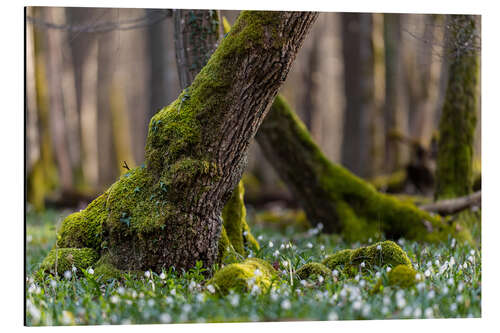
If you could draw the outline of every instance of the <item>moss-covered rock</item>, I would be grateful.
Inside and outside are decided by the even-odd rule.
[[[253,285],[258,286],[261,290],[270,287],[273,279],[277,274],[274,268],[266,261],[256,258],[250,258],[240,263],[236,263],[228,265],[217,271],[211,279],[207,281],[207,285],[211,285],[215,287],[216,292],[223,295],[228,293],[231,289],[238,292],[246,292],[250,291]]]
[[[345,249],[328,256],[323,260],[323,264],[332,270],[335,269],[357,268],[361,267],[367,269],[376,266],[387,266],[394,267],[398,265],[404,265],[408,267],[412,267],[412,264],[408,256],[397,244],[392,241],[386,241],[382,242],[379,242],[372,245],[355,249]]]
[[[389,272],[388,277],[388,282],[390,286],[398,286],[403,288],[407,288],[413,286],[417,281],[417,271],[411,267],[409,267],[406,265],[398,265]]]
[[[299,268],[296,272],[296,275],[301,279],[313,279],[317,278],[321,276],[326,279],[327,278],[331,277],[332,273],[330,269],[326,266],[325,265],[320,263],[312,262],[313,263],[308,263]]]
[[[339,266],[343,266],[349,263],[350,263],[351,253],[352,255],[353,250],[351,249],[345,249],[337,252],[333,254],[329,255],[323,260],[322,264],[332,270],[337,268]]]
[[[82,271],[95,264],[99,257],[98,254],[94,249],[88,248],[56,248],[51,250],[42,263],[40,269],[42,272],[55,274],[57,269],[57,274],[62,275],[67,271],[71,271],[74,265],[77,269],[77,274],[81,274]]]

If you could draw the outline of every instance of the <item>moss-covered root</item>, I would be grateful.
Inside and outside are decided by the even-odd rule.
[[[321,276],[326,279],[332,276],[332,272],[328,267],[323,264],[314,262],[303,265],[304,266],[300,267],[296,272],[296,275],[301,279],[316,279],[320,277],[318,276]]]
[[[267,262],[263,260],[255,258],[251,258],[240,263],[236,263],[228,265],[216,272],[214,276],[207,282],[207,286],[212,285],[217,293],[221,295],[225,295],[231,290],[239,292],[248,292],[255,286],[259,287],[261,290],[270,287],[273,279],[277,276],[277,273],[273,267]]]
[[[57,274],[62,275],[67,271],[71,271],[74,266],[77,274],[81,274],[82,270],[85,270],[96,263],[98,259],[98,254],[94,249],[88,248],[56,248],[51,250],[47,256],[41,264],[40,271],[47,273]]]
[[[372,185],[356,176],[341,166],[331,163],[312,139],[307,129],[283,98],[278,96],[273,103],[269,113],[259,129],[256,138],[266,157],[305,210],[309,221],[313,224],[323,223],[325,232],[341,233],[348,240],[366,240],[383,232],[387,238],[396,239],[403,237],[409,239],[437,242],[447,238],[451,233],[455,238],[471,240],[470,235],[462,228],[446,223],[438,216],[433,216],[410,203],[401,201],[392,196],[377,192]]]
[[[350,249],[342,250],[326,257],[322,263],[331,270],[335,269],[362,268],[371,268],[375,266],[387,266],[394,267],[399,265],[403,265],[412,268],[412,264],[407,254],[395,243],[391,241],[382,241],[369,246],[356,249]]]
[[[243,256],[246,256],[245,248],[249,248],[253,250],[259,250],[259,245],[256,239],[254,238],[246,221],[246,209],[244,203],[244,186],[241,180],[233,191],[232,195],[223,209],[222,214],[224,231],[222,233],[221,239],[220,241],[223,246],[219,247],[219,258],[222,259],[226,250],[228,245],[232,246],[236,252]]]

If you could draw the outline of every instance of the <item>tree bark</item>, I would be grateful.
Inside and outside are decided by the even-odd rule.
[[[372,38],[372,14],[362,13],[342,13],[344,69],[346,104],[343,135],[342,154],[342,165],[361,177],[371,177],[371,167],[370,155],[371,149],[370,128],[375,109],[374,98],[374,64]]]
[[[221,225],[220,217],[223,206],[241,177],[245,163],[244,158],[250,142],[265,116],[279,88],[285,79],[295,55],[318,14],[309,12],[243,12],[234,26],[189,88],[185,89],[178,99],[155,115],[150,123],[146,147],[145,166],[134,169],[124,175],[103,194],[82,211],[66,217],[59,233],[58,248],[94,248],[110,264],[119,269],[138,270],[152,269],[158,271],[165,267],[173,266],[178,270],[193,267],[198,260],[208,267],[216,261]]]
[[[401,42],[401,14],[384,14],[385,57],[386,71],[385,114],[386,146],[386,159],[387,173],[391,173],[402,168],[405,161],[405,154],[408,150],[406,146],[394,138],[394,134],[407,136],[408,130],[408,116],[404,100],[405,96],[404,93],[403,58]]]
[[[219,40],[220,30],[217,10],[186,10],[178,9],[173,12],[175,30],[174,35],[178,73],[182,90],[191,84],[193,80],[200,70],[206,63],[217,46],[217,41]]]
[[[432,216],[411,204],[402,202],[391,196],[377,192],[373,187],[344,168],[331,163],[323,154],[311,138],[306,128],[282,98],[278,96],[275,100],[268,115],[259,129],[256,138],[266,156],[282,179],[287,185],[306,212],[309,221],[314,225],[322,224],[326,232],[342,233],[348,240],[366,240],[370,237],[379,236],[382,231],[386,237],[394,239],[401,237],[420,240],[437,241],[444,239],[450,234],[457,234],[457,237],[471,239],[466,229],[444,223],[439,216]]]
[[[479,61],[475,36],[477,27],[476,17],[469,15],[452,15],[448,21],[450,47],[448,56],[450,61],[448,73],[448,83],[439,128],[438,152],[436,176],[437,183],[435,197],[441,199],[463,196],[471,192],[472,188],[472,166],[474,139],[474,135],[477,118],[478,89]]]

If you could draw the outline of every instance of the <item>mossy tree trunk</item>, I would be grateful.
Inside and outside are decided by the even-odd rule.
[[[58,244],[59,248],[94,248],[116,268],[128,270],[160,269],[171,266],[181,269],[193,267],[197,261],[202,261],[207,267],[216,261],[222,222],[220,218],[223,206],[241,177],[249,144],[265,116],[279,88],[285,79],[296,53],[318,14],[310,12],[249,12],[241,13],[232,30],[225,37],[207,64],[177,99],[154,116],[150,123],[146,147],[145,165],[129,171],[85,209],[66,218],[59,233]]]
[[[217,11],[209,10],[176,10],[174,14],[175,22],[175,48],[180,85],[183,89],[192,84],[194,78],[206,64],[216,47],[221,36],[220,21],[220,15]],[[218,259],[222,261],[227,252],[228,247],[232,247],[239,255],[245,255],[245,248],[259,248],[258,243],[251,233],[246,220],[246,210],[244,202],[244,187],[241,179],[234,189],[230,198],[224,207],[222,217],[223,223],[219,247]],[[231,27],[224,17],[224,33],[229,33]]]
[[[478,52],[475,43],[477,19],[470,15],[452,15],[448,23],[450,44],[449,57],[448,82],[439,128],[438,151],[436,177],[437,182],[435,196],[439,199],[443,199],[465,195],[471,192],[472,186],[472,166],[474,139],[474,134],[477,118],[476,112],[478,100],[477,91],[479,68]]]
[[[343,167],[333,164],[328,160],[313,141],[304,125],[289,107],[282,97],[278,96],[275,100],[268,115],[259,129],[256,138],[266,157],[287,185],[306,212],[309,221],[314,225],[322,223],[326,232],[342,233],[349,240],[365,240],[382,232],[388,237],[394,239],[401,237],[420,240],[435,241],[445,239],[450,233],[462,238],[470,238],[465,229],[443,222],[439,216],[432,216],[409,203],[402,202],[391,196],[377,192],[371,185],[351,173]]]

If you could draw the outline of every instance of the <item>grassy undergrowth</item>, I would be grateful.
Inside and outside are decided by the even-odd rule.
[[[49,211],[43,214],[27,213],[26,268],[27,272],[26,291],[27,325],[119,324],[201,322],[279,321],[286,320],[338,320],[404,318],[448,318],[481,316],[481,285],[480,210],[464,212],[459,218],[466,219],[478,244],[458,244],[454,239],[438,244],[422,244],[402,239],[398,240],[399,245],[407,252],[415,268],[425,279],[409,289],[387,287],[373,295],[371,291],[379,279],[386,280],[388,273],[386,268],[375,268],[366,274],[347,277],[334,270],[331,278],[316,280],[299,280],[294,271],[307,262],[320,262],[329,254],[339,250],[367,245],[358,243],[347,243],[337,236],[321,234],[320,229],[310,229],[305,232],[295,230],[291,227],[284,230],[256,224],[251,230],[261,243],[261,251],[249,255],[270,261],[280,272],[280,278],[267,291],[256,288],[245,294],[231,293],[223,298],[213,293],[214,287],[205,283],[204,268],[199,266],[187,272],[164,271],[159,274],[149,271],[139,278],[126,275],[123,281],[101,281],[90,268],[80,279],[70,270],[62,276],[43,275],[38,281],[35,277],[37,268],[55,242],[56,223],[69,212]],[[252,225],[252,213],[249,218]]]

